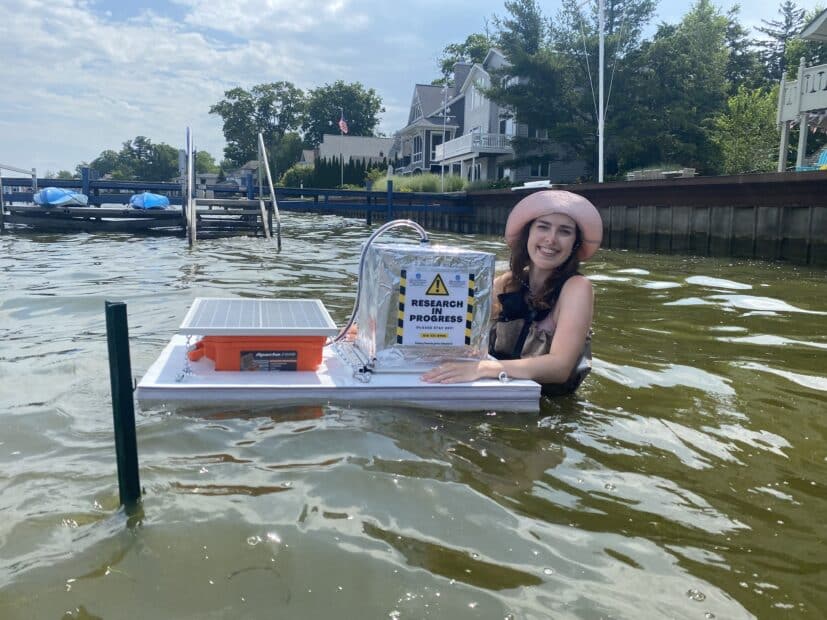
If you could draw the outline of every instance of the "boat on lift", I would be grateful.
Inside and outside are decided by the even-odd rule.
[[[33,195],[33,199],[34,203],[42,207],[86,207],[88,204],[88,197],[84,194],[63,188],[53,187],[47,187],[40,190]]]
[[[147,192],[134,194],[130,197],[129,204],[134,209],[142,209],[146,210],[159,209],[167,209],[170,205],[170,201],[168,197],[164,195]]]

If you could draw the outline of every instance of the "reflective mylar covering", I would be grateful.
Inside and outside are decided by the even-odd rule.
[[[417,371],[447,359],[483,359],[488,353],[488,323],[491,311],[491,299],[496,257],[491,253],[447,247],[398,243],[391,244],[371,243],[366,251],[362,276],[362,289],[358,312],[356,346],[369,359],[375,359],[377,372],[387,368]],[[400,283],[405,284],[400,295]]]

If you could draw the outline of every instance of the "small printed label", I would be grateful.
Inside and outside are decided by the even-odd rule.
[[[298,355],[297,351],[242,351],[240,355],[240,370],[245,371],[293,371],[297,370],[297,365]]]

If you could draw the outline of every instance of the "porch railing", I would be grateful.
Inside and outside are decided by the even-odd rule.
[[[473,132],[434,147],[435,162],[454,157],[474,153],[499,153],[506,154],[512,152],[511,137],[507,135],[494,133],[483,133]]]

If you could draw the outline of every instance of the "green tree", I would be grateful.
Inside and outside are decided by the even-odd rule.
[[[119,154],[115,150],[108,149],[101,152],[99,156],[92,161],[89,165],[89,167],[97,171],[102,176],[113,173],[118,166],[119,162]],[[80,174],[80,169],[76,171]],[[79,167],[83,167],[82,163]]]
[[[325,133],[339,133],[337,123],[343,113],[348,126],[348,135],[357,136],[373,136],[378,122],[378,114],[385,111],[380,97],[373,88],[367,89],[359,82],[346,84],[342,79],[331,84],[327,84],[309,91],[306,106],[306,112],[302,126],[306,145],[310,148],[314,148],[320,144]]]
[[[742,85],[752,90],[766,85],[761,57],[758,51],[753,47],[753,43],[748,36],[748,32],[741,24],[739,20],[740,5],[735,5],[727,13],[728,22],[725,39],[725,44],[728,51],[728,58],[726,66],[726,77],[728,84],[728,93],[732,95],[736,94]]]
[[[273,164],[273,168],[271,171],[274,177],[274,180],[279,178],[280,171],[284,171],[288,169],[300,160],[304,145],[301,135],[295,132],[289,132],[284,135],[276,147],[274,152],[271,157]]]
[[[217,165],[213,156],[206,151],[197,151],[195,159],[195,168],[197,173],[219,173],[219,166]]]
[[[758,27],[757,30],[769,38],[757,43],[761,51],[765,66],[767,80],[772,83],[778,82],[783,74],[787,69],[787,60],[786,49],[788,44],[801,30],[804,24],[805,9],[798,8],[792,0],[785,0],[779,5],[778,12],[781,18],[777,20],[762,20],[763,27]]]
[[[726,69],[728,54],[725,45],[727,18],[707,0],[698,0],[678,25],[661,25],[653,40],[641,53],[636,92],[643,112],[638,143],[636,147],[639,164],[674,163],[694,167],[704,173],[713,173],[720,163],[717,145],[710,141],[708,133],[710,120],[725,109],[727,88]]]
[[[633,146],[645,123],[640,102],[647,94],[638,90],[640,54],[643,42],[642,33],[652,18],[655,10],[655,0],[607,0],[605,8],[604,48],[605,52],[604,149],[605,169],[608,175],[615,174],[628,155],[628,146]],[[571,83],[567,88],[573,106],[579,111],[570,138],[581,142],[573,145],[588,162],[597,162],[596,134],[598,125],[599,65],[599,16],[595,7],[585,16],[577,0],[564,0],[561,9],[552,25],[552,38],[554,47],[564,60]]]
[[[224,150],[225,159],[233,166],[240,166],[258,157],[258,134],[262,133],[268,153],[273,165],[273,153],[286,132],[297,130],[302,122],[304,107],[304,93],[290,82],[280,81],[279,82],[256,85],[249,91],[239,87],[226,91],[222,100],[210,107],[209,113],[221,116],[223,123],[223,131],[227,144]]]
[[[178,174],[178,150],[164,143],[153,144],[150,139],[144,136],[137,136],[133,140],[124,142],[118,157],[118,165],[113,173],[113,177],[118,178],[151,181],[168,181],[174,179]]]
[[[309,187],[314,186],[313,182],[315,175],[315,171],[314,167],[306,164],[295,164],[286,170],[281,177],[280,182],[284,187]]]
[[[470,35],[461,43],[453,43],[445,46],[438,60],[442,77],[431,83],[440,85],[450,82],[454,65],[459,62],[477,63],[482,64],[487,54],[496,44],[494,40],[490,35],[487,30],[483,33],[475,33]]]
[[[776,152],[779,141],[779,133],[776,122],[778,87],[768,90],[758,89],[750,90],[742,85],[735,95],[728,99],[726,110],[715,117],[709,138],[720,147],[722,159],[722,172],[726,174],[736,174],[774,171],[776,166]]]
[[[809,66],[813,66],[823,64],[827,64],[827,43],[820,41],[809,41],[794,36],[793,38],[787,41],[785,51],[785,63],[788,73],[788,79],[793,79],[797,74],[797,69],[801,58],[803,57]],[[818,16],[824,9],[817,7],[805,15],[804,21],[808,24]]]
[[[44,174],[44,178],[49,179],[60,179],[62,180],[75,178],[73,174],[69,171],[65,170],[61,170],[56,173],[50,170],[46,170]]]
[[[501,18],[496,16],[493,21],[498,32],[498,40],[500,45],[506,53],[518,51],[530,56],[539,53],[547,41],[548,27],[537,0],[507,0],[504,5],[510,15]]]
[[[500,69],[491,69],[491,87],[484,91],[486,96],[513,115],[515,122],[529,126],[528,135],[518,135],[511,138],[515,154],[511,164],[516,165],[554,160],[558,155],[552,144],[557,143],[582,146],[582,141],[576,131],[579,115],[572,96],[572,79],[564,58],[551,50],[548,39],[549,30],[536,0],[515,0],[505,3],[508,15],[494,20],[499,46],[508,60],[508,65]],[[548,138],[538,137],[535,130],[548,129]]]

